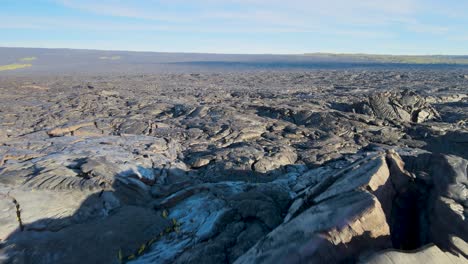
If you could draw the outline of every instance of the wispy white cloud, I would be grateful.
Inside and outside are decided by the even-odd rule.
[[[135,5],[136,1],[132,3],[132,1],[117,1],[111,0],[95,1],[83,0],[85,1],[67,0],[56,0],[56,2],[70,8],[72,8],[96,14],[106,15],[110,16],[123,17],[144,19],[160,21],[173,22],[178,22],[186,20],[182,17],[177,18],[172,14],[167,14],[160,12],[156,12],[151,8],[144,8],[140,5]]]
[[[196,31],[216,31],[221,27],[221,31],[262,31],[269,32],[271,28],[282,32],[286,31],[295,32],[322,32],[326,34],[326,30],[336,30],[336,34],[350,30],[368,32],[367,36],[377,36],[388,27],[396,25],[406,30],[417,33],[436,34],[442,34],[450,30],[449,28],[438,25],[427,24],[417,20],[418,13],[427,11],[427,4],[421,0],[362,0],[358,1],[340,0],[240,0],[200,0],[196,1],[174,0],[151,0],[147,1],[113,0],[54,0],[64,6],[95,14],[108,16],[130,18],[149,21],[156,28],[165,28],[169,30],[192,29]],[[382,35],[389,36],[385,31]],[[375,34],[368,34],[373,30]]]
[[[5,23],[0,24],[0,29],[22,29],[45,30],[53,29],[56,30],[67,30],[102,31],[110,33],[115,32],[123,32],[127,31],[132,32],[178,32],[185,33],[189,32],[202,33],[256,33],[260,32],[265,33],[311,33],[331,36],[354,37],[379,38],[391,38],[393,35],[389,32],[377,32],[366,30],[343,30],[325,25],[321,27],[307,26],[301,26],[293,24],[283,25],[238,25],[234,27],[226,27],[226,25],[213,25],[210,27],[204,27],[197,25],[154,24],[143,21],[130,22],[106,21],[102,21],[90,19],[83,21],[82,19],[66,17],[40,17],[10,16],[5,15],[1,17]]]
[[[449,27],[436,25],[426,24],[418,22],[413,22],[415,23],[411,23],[406,26],[407,29],[413,32],[422,33],[428,33],[434,35],[442,35],[452,30]]]
[[[405,15],[413,13],[416,9],[416,0],[362,0],[358,1],[338,0],[291,0],[287,1],[281,0],[229,0],[225,1],[211,0],[186,1],[180,0],[138,1],[129,1],[103,0],[99,1],[89,0],[55,0],[65,6],[93,13],[106,15],[175,22],[187,21],[191,19],[221,18],[228,19],[245,19],[247,14],[249,14],[248,20],[269,22],[278,21],[282,18],[297,20],[299,16],[302,19],[310,19],[316,16],[326,16],[332,18],[342,18],[347,19],[362,18],[362,15],[376,14],[381,15]],[[269,19],[265,21],[265,14],[269,14]],[[182,12],[189,9],[194,12]]]
[[[457,4],[446,6],[437,0],[286,0],[199,0],[195,1],[179,0],[148,0],[144,1],[128,0],[47,0],[62,8],[66,8],[69,16],[61,16],[56,13],[27,15],[19,16],[0,12],[3,22],[0,29],[19,29],[29,29],[60,38],[60,34],[76,31],[89,41],[81,45],[88,48],[98,44],[104,48],[112,48],[110,43],[116,43],[122,36],[131,35],[146,42],[150,37],[154,38],[148,47],[156,50],[167,50],[173,48],[176,41],[180,46],[180,50],[196,51],[195,47],[183,48],[182,43],[198,43],[199,51],[216,50],[226,52],[236,52],[241,50],[256,51],[306,51],[327,49],[346,52],[352,50],[359,52],[376,52],[382,49],[395,53],[403,43],[408,48],[404,51],[410,51],[422,45],[408,42],[416,39],[435,40],[448,39],[457,35],[467,36],[468,30],[448,22],[457,20],[464,20],[468,26],[468,19],[460,14],[464,13],[456,8],[468,8],[468,4]],[[145,50],[147,46],[133,39],[129,39],[134,50]],[[153,46],[165,42],[168,48]],[[128,48],[125,44],[119,44],[123,49]],[[96,38],[100,39],[103,43],[98,43]],[[72,39],[68,34],[66,40]],[[449,16],[450,11],[455,15]]]

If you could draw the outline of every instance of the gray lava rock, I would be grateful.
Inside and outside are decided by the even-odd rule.
[[[394,70],[356,71],[335,70],[302,72],[276,71],[189,74],[185,73],[89,76],[1,76],[0,88],[0,263],[247,263],[370,262],[395,261],[466,260],[467,222],[466,180],[467,154],[467,81],[459,76],[467,75],[462,71]]]
[[[402,92],[389,92],[373,94],[368,97],[368,102],[359,104],[355,106],[358,112],[367,115],[372,115],[378,118],[388,120],[399,122],[412,122],[421,123],[428,120],[435,119],[440,119],[439,113],[422,97],[411,91],[406,90]]]

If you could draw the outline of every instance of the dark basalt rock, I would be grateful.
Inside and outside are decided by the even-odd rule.
[[[414,92],[407,90],[400,92],[388,92],[373,94],[369,96],[367,102],[356,104],[355,108],[358,113],[375,116],[380,119],[388,120],[396,122],[411,122],[420,123],[434,119],[440,119],[440,115],[425,99]]]
[[[466,91],[468,80],[459,77],[467,74],[460,71],[337,71],[296,72],[280,71],[221,73],[83,76],[67,77],[8,77],[0,79],[0,259],[2,263],[189,263],[383,263],[405,261],[409,263],[436,261],[467,262],[467,177],[468,143]]]

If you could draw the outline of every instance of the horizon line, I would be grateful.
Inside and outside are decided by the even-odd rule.
[[[300,56],[323,55],[339,55],[346,56],[357,55],[380,56],[389,56],[404,57],[408,56],[423,57],[433,57],[442,56],[461,57],[468,56],[468,54],[402,54],[380,53],[373,53],[351,52],[340,52],[318,51],[295,53],[268,53],[270,52],[262,53],[234,53],[212,52],[203,52],[181,51],[166,51],[144,50],[139,50],[111,49],[89,48],[79,48],[57,47],[48,47],[14,46],[1,46],[0,44],[0,48],[7,48],[30,49],[47,49],[51,50],[55,49],[60,50],[77,50],[92,51],[115,52],[125,52],[148,53],[154,53],[177,54],[195,54],[218,55],[261,55],[294,56]]]

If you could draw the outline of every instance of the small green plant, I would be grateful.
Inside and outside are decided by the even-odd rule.
[[[18,64],[14,63],[16,64],[0,65],[0,71],[14,70],[24,68],[30,67],[33,65],[31,64]]]
[[[168,215],[168,212],[165,208],[162,212],[162,214],[161,214],[164,219],[167,219]]]
[[[37,59],[37,57],[31,56],[33,57],[29,57],[21,58],[20,61],[25,62],[29,61],[33,61]]]

